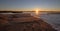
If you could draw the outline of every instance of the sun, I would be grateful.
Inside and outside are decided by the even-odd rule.
[[[39,9],[37,7],[35,11],[36,15],[40,14],[39,13]]]

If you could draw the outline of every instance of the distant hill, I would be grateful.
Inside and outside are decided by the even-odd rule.
[[[0,13],[17,13],[28,12],[36,12],[34,11],[0,11]],[[59,13],[60,15],[60,11],[38,11],[41,12],[46,12],[50,14],[50,13],[54,14],[52,13],[57,13],[58,14]]]

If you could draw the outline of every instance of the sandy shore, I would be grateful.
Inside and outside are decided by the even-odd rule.
[[[22,15],[22,18],[18,13],[17,16],[15,14],[11,15],[12,14],[8,15],[10,14],[0,14],[0,23],[1,27],[0,25],[0,31],[57,31],[53,28],[51,28],[53,27],[49,24],[43,21],[42,19],[31,16],[27,15],[26,17],[26,15]],[[18,17],[18,15],[19,15],[19,16]]]

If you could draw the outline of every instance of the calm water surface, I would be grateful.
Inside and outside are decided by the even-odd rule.
[[[39,17],[45,21],[46,22],[52,25],[53,27],[54,28],[58,30],[59,31],[60,31],[60,14],[49,14],[45,12],[40,12]],[[34,14],[34,13],[33,12],[33,14]]]

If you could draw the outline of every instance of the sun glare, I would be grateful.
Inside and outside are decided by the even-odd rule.
[[[39,14],[39,9],[37,8],[35,12],[36,12],[36,16],[37,15]]]

